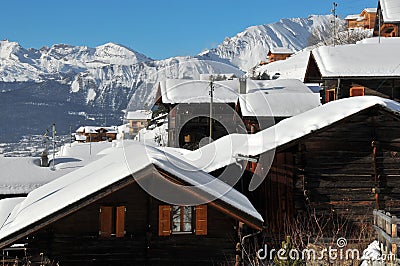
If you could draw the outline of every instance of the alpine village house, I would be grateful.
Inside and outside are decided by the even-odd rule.
[[[251,81],[230,76],[217,81],[203,80],[192,81],[167,79],[157,84],[157,105],[168,112],[168,147],[164,149],[148,146],[131,140],[104,152],[103,157],[37,188],[28,194],[0,200],[0,247],[3,251],[2,264],[76,265],[248,265],[255,257],[255,251],[267,244],[272,245],[284,238],[299,220],[307,225],[327,221],[325,230],[343,236],[355,236],[366,226],[372,229],[374,209],[400,215],[400,69],[396,58],[400,58],[399,40],[382,38],[378,43],[373,39],[350,45],[316,48],[311,51],[304,79],[304,83],[318,83],[321,87],[321,95],[297,80],[280,80]],[[394,0],[379,0],[374,29],[382,36],[398,36],[399,19],[393,11]],[[373,10],[365,9],[355,21],[347,21],[358,28],[362,16],[364,28],[366,22],[373,24]],[[227,180],[239,171],[237,182],[231,184]],[[139,121],[140,128],[149,121],[150,116],[146,116]],[[344,221],[347,226],[338,228],[334,221]],[[86,131],[81,131],[82,141],[88,141]],[[395,244],[391,251],[399,256],[399,250]],[[100,140],[107,138],[106,132],[101,130]],[[312,234],[316,227],[302,228]],[[202,159],[210,160],[204,165]],[[210,106],[210,96],[214,101]]]

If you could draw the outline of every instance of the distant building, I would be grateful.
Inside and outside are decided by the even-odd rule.
[[[111,141],[116,139],[117,135],[117,128],[115,127],[106,127],[86,126],[82,126],[77,129],[75,133],[75,140],[79,142],[92,142],[107,141]]]
[[[275,61],[284,60],[294,54],[294,53],[291,49],[283,47],[274,47],[276,48],[271,48],[267,55],[268,57],[268,63],[275,62]]]
[[[129,134],[133,137],[143,128],[147,127],[152,117],[152,111],[146,110],[137,110],[135,111],[129,111],[126,116],[126,120],[128,121],[129,125]]]
[[[347,28],[350,29],[374,29],[376,17],[377,9],[375,8],[365,8],[360,14],[348,15],[345,19],[347,24]]]
[[[400,102],[400,69],[398,63],[398,59],[400,56],[400,38],[382,38],[379,44],[377,38],[371,38],[363,41],[357,44],[344,45],[333,47],[319,47],[311,51],[304,82],[317,83],[321,83],[324,89],[323,102],[329,102],[337,99],[357,96],[370,95],[393,99]]]
[[[375,23],[374,36],[393,37],[399,37],[400,19],[400,8],[398,0],[379,0],[378,5],[377,16],[378,18]]]

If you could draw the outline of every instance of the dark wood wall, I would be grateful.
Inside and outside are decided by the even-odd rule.
[[[233,263],[235,254],[236,230],[237,222],[211,207],[208,208],[208,233],[204,236],[199,236],[192,234],[188,234],[165,236],[158,236],[158,206],[166,204],[151,197],[136,184],[132,184],[127,187],[108,196],[60,220],[29,237],[29,247],[32,253],[42,252],[50,258],[60,262],[60,265],[192,265],[221,265],[225,263]],[[126,206],[125,226],[126,236],[121,238],[103,238],[99,236],[99,210],[101,206],[122,206]]]
[[[261,186],[253,192],[249,192],[249,197],[265,217],[267,227],[270,232],[282,232],[285,222],[299,214],[314,210],[318,216],[329,215],[333,213],[337,216],[346,218],[356,223],[372,221],[372,209],[378,208],[394,212],[400,211],[400,124],[398,116],[389,113],[378,107],[374,107],[346,119],[322,130],[317,131],[303,138],[284,147],[279,147],[270,171]]]

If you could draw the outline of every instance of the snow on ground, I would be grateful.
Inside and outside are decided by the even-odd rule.
[[[149,126],[148,128],[141,129],[135,137],[135,140],[145,143],[147,144],[145,145],[156,146],[167,146],[168,144],[168,124],[167,122],[157,127],[154,123],[153,126]]]
[[[363,254],[360,260],[361,264],[360,266],[375,266],[386,265],[382,260],[382,255],[380,246],[379,242],[375,240],[370,244],[368,246],[363,252]]]
[[[256,75],[266,73],[271,77],[279,73],[279,79],[298,79],[304,82],[304,79],[308,62],[310,53],[309,49],[304,50],[300,51],[285,60],[276,61],[263,66],[258,67],[256,70]]]
[[[63,145],[56,155],[55,164],[55,170],[52,170],[52,154],[49,154],[50,167],[40,167],[40,157],[0,157],[0,172],[1,176],[0,191],[0,195],[19,194],[25,194],[35,189],[68,173],[80,168],[104,155],[100,152],[115,145],[115,143],[108,142],[88,143],[75,143]]]

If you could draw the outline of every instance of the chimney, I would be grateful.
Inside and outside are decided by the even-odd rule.
[[[247,79],[243,77],[242,77],[240,78],[239,79],[239,94],[246,94],[247,92]]]

